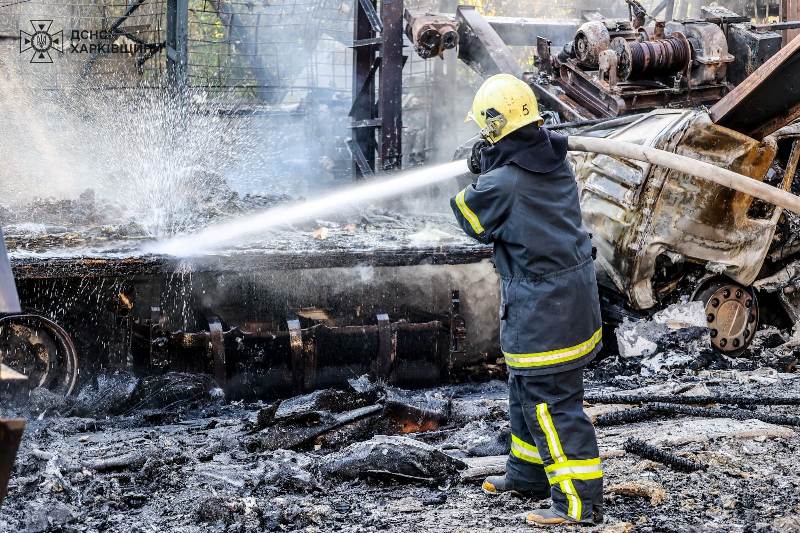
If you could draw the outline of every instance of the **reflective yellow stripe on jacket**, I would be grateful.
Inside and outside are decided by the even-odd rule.
[[[521,354],[513,354],[504,352],[505,360],[510,367],[517,368],[528,368],[559,364],[569,362],[580,358],[592,352],[598,344],[602,338],[602,328],[599,328],[589,339],[574,346],[550,351]]]
[[[478,216],[470,209],[465,200],[465,195],[466,189],[459,191],[455,199],[456,204],[463,217],[468,221],[473,231],[478,235],[482,234],[485,231],[479,220]]]

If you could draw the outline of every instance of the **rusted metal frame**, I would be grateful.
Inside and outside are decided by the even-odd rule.
[[[537,67],[539,71],[549,76],[553,76],[553,65],[551,59],[551,40],[541,37],[537,37],[536,42],[536,50]]]
[[[367,47],[380,46],[382,43],[382,37],[374,37],[372,38],[363,39],[356,41],[354,41],[351,46],[354,48],[359,47]]]
[[[598,94],[600,91],[592,79],[581,70],[565,63],[561,65],[561,73],[556,82],[568,95],[599,118],[611,118],[624,113],[627,109],[623,99],[613,95],[605,99],[600,98]],[[616,102],[616,108],[611,108],[610,101]]]
[[[377,35],[362,4],[368,3],[375,12],[375,0],[361,0],[355,4],[354,27],[353,42],[358,43],[380,39],[380,44],[353,47],[353,98],[349,115],[354,122],[373,119],[377,118],[377,108],[375,100],[375,74],[379,68],[381,59],[377,54],[377,50],[382,44],[382,38]],[[374,129],[352,129],[351,139],[346,143],[354,162],[353,168],[354,178],[358,179],[374,174],[375,160],[377,149],[377,142]]]
[[[208,346],[211,353],[213,364],[215,380],[220,388],[225,388],[227,381],[226,360],[224,334],[220,319],[215,315],[209,315],[207,318],[209,329],[209,339]]]
[[[141,67],[150,59],[160,52],[165,48],[165,43],[159,43],[156,45],[150,47],[146,53],[139,57],[136,61],[136,66]]]
[[[486,77],[500,73],[507,73],[523,79],[523,72],[518,62],[511,52],[508,46],[484,17],[477,12],[474,6],[461,5],[457,8],[456,19],[459,24],[459,58],[480,75]],[[539,83],[531,79],[526,79],[541,103],[545,106],[562,114],[566,120],[578,120],[584,118],[578,111],[565,103]]]
[[[459,58],[478,73],[485,77],[500,73],[511,74],[518,77],[522,77],[522,70],[508,47],[484,17],[479,14],[474,6],[461,5],[457,8],[456,19],[459,24]]]
[[[758,139],[763,138],[772,132],[791,122],[800,115],[800,39],[795,39],[768,60],[710,109],[709,114],[714,122]]]
[[[7,489],[16,455],[25,427],[25,420],[21,419],[0,419],[0,503],[1,505],[7,493]]]
[[[700,104],[720,98],[727,89],[727,85],[721,84],[709,85],[697,88],[690,92],[686,90],[678,90],[668,87],[653,89],[639,89],[618,84],[614,93],[605,91],[585,72],[569,63],[561,64],[562,71],[557,83],[568,95],[600,117],[613,117],[633,111],[650,109],[669,104],[683,103],[692,104]],[[616,111],[608,104],[611,100],[616,101],[617,105]],[[605,95],[605,99],[600,96]]]
[[[402,72],[404,63],[403,48],[403,0],[381,0],[380,12],[383,29],[381,33],[383,40],[381,48],[381,61],[378,91],[378,105],[381,124],[379,134],[379,152],[382,171],[399,170],[402,166]]]
[[[160,337],[158,334],[164,327],[165,316],[163,314],[160,306],[151,306],[150,309],[148,355],[147,365],[148,369],[153,368],[155,356],[154,350],[163,348],[165,346],[157,341]]]

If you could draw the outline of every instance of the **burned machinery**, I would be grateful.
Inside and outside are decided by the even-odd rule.
[[[729,53],[726,37],[721,27],[708,21],[659,22],[634,30],[629,21],[591,21],[580,27],[571,46],[565,46],[553,60],[554,82],[568,95],[596,116],[615,116],[629,112],[668,106],[687,106],[717,101],[729,91],[726,74],[727,65],[736,59]]]
[[[44,316],[34,318],[18,315],[7,337],[0,337],[0,347],[14,355],[8,362],[18,369],[28,369],[31,387],[42,386],[65,396],[73,391],[78,378],[91,379],[100,371],[129,370],[141,375],[181,371],[211,374],[229,397],[275,397],[345,384],[347,380],[367,373],[386,382],[418,386],[438,384],[492,352],[498,322],[485,309],[498,305],[488,250],[473,246],[448,251],[426,250],[336,254],[266,253],[259,259],[211,257],[194,263],[189,271],[169,258],[80,258],[22,262],[15,264],[21,299],[26,306],[39,308]],[[481,291],[472,291],[473,280],[481,280]],[[428,272],[420,278],[420,268]]]
[[[662,107],[683,107],[715,103],[780,49],[781,35],[768,29],[751,25],[747,18],[720,7],[703,7],[703,18],[696,20],[645,21],[649,18],[638,1],[630,0],[631,20],[595,18],[575,25],[572,36],[567,42],[561,41],[565,26],[564,21],[525,19],[499,23],[490,17],[484,17],[468,6],[460,6],[452,18],[439,14],[413,14],[406,11],[407,34],[418,50],[427,50],[431,33],[419,29],[455,25],[458,31],[458,57],[482,76],[503,72],[512,73],[528,81],[545,107],[558,113],[563,121],[610,117]],[[510,47],[516,45],[536,46],[537,72],[523,72]],[[425,52],[419,55],[426,58],[435,55]]]

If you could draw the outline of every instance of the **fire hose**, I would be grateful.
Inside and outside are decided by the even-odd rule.
[[[747,176],[708,163],[670,152],[619,140],[578,136],[569,136],[568,141],[569,150],[575,151],[596,153],[654,164],[716,183],[773,204],[800,215],[800,197]]]

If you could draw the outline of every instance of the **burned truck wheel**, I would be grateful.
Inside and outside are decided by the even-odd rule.
[[[10,316],[0,319],[0,355],[4,364],[28,377],[27,386],[31,388],[43,387],[55,393],[67,396],[74,390],[78,376],[78,363],[77,352],[71,338],[64,329],[54,322],[42,316],[31,314]]]
[[[705,306],[707,322],[710,329],[712,345],[719,351],[729,355],[737,355],[746,349],[752,341],[759,322],[759,315],[757,298],[752,288],[746,287],[726,278],[715,278],[704,283],[694,295],[694,300],[702,301]]]

